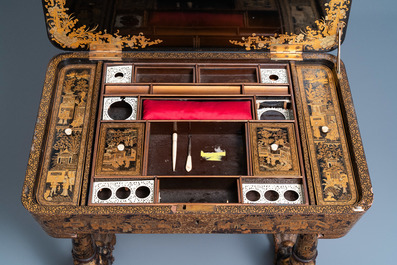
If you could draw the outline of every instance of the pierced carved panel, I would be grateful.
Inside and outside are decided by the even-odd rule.
[[[137,107],[138,101],[136,97],[104,97],[103,108],[102,119],[105,120],[117,120],[121,118],[123,119],[121,120],[136,120],[137,112]],[[118,102],[123,103],[118,105],[113,103],[117,103]],[[113,110],[114,114],[112,116],[112,112]]]
[[[288,81],[287,70],[285,69],[262,69],[260,70],[261,78],[261,83],[270,84],[285,84],[289,83]]]
[[[253,153],[253,163],[254,175],[261,175],[265,176],[278,175],[292,175],[299,176],[300,174],[295,134],[293,124],[283,123],[253,123],[250,125],[251,137],[251,142]]]
[[[321,204],[350,203],[354,203],[356,199],[356,186],[349,154],[347,141],[345,136],[341,110],[340,109],[338,97],[332,72],[328,68],[320,66],[298,66],[299,81],[302,89],[302,98],[309,141],[309,150],[313,158],[312,165],[315,185],[317,192],[318,202]]]
[[[109,66],[107,67],[106,76],[106,83],[131,83],[132,81],[132,65],[121,65],[117,66]]]
[[[142,150],[144,139],[143,133],[144,129],[144,124],[140,123],[125,124],[119,123],[116,124],[112,123],[105,123],[101,125],[99,142],[98,146],[97,163],[95,167],[95,171],[97,176],[105,175],[109,176],[126,175],[141,175]]]
[[[97,181],[93,183],[92,203],[114,204],[141,203],[154,203],[154,180],[137,180],[135,181]]]
[[[243,203],[260,204],[304,204],[304,198],[301,184],[262,184],[242,183],[243,199]]]

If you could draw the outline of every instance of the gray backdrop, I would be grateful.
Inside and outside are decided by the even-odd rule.
[[[347,236],[334,240],[320,240],[318,264],[395,264],[397,225],[396,197],[397,181],[396,167],[397,163],[397,125],[395,101],[397,97],[396,76],[396,32],[395,10],[397,2],[392,0],[356,0],[353,4],[347,35],[342,52],[342,58],[346,65],[375,194],[375,202],[367,214],[361,219]],[[72,264],[70,239],[52,239],[44,232],[20,203],[20,196],[46,69],[49,60],[60,51],[52,47],[46,35],[41,1],[22,0],[24,1],[4,1],[0,8],[0,110],[1,120],[0,179],[0,219],[0,264]],[[272,264],[273,252],[271,238],[265,235],[119,235],[114,254],[116,258],[115,264],[210,264],[247,265]]]

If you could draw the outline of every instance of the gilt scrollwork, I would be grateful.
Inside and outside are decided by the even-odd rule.
[[[123,48],[142,49],[152,45],[160,44],[163,41],[158,39],[152,41],[144,36],[143,34],[122,36],[118,32],[111,34],[106,31],[97,31],[97,27],[89,28],[85,25],[80,27],[75,27],[79,20],[72,15],[74,14],[68,14],[69,9],[66,6],[66,0],[46,0],[45,8],[47,9],[46,16],[46,20],[49,27],[48,31],[50,32],[51,40],[55,42],[63,48],[70,48],[74,49],[83,48],[89,49],[90,45],[98,45],[109,44],[115,46],[119,46]]]
[[[337,44],[337,34],[339,29],[343,30],[346,26],[346,20],[350,2],[349,0],[330,0],[329,3],[325,3],[326,16],[321,19],[315,21],[316,29],[308,26],[298,34],[293,33],[275,34],[272,36],[262,36],[255,33],[248,37],[243,37],[242,41],[230,40],[232,44],[243,47],[247,50],[255,50],[268,49],[273,45],[289,44],[290,45],[296,44],[303,45],[305,50],[327,50],[333,47]]]

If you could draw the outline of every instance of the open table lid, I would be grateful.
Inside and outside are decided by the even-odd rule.
[[[338,45],[338,30],[342,29],[342,41],[344,37],[351,5],[351,0],[192,0],[43,0],[49,39],[58,48],[68,50],[89,50],[98,45],[113,47],[118,47],[126,51],[145,48],[152,50],[182,49],[187,50],[257,50],[268,51],[271,46],[281,44],[292,44],[302,45],[304,51],[329,51],[335,49]]]

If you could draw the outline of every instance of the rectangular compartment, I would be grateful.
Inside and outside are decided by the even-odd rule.
[[[130,86],[132,85],[127,85],[121,86],[123,85],[107,85],[106,84],[104,93],[107,94],[121,95],[140,94],[149,94],[150,90],[150,89],[149,85],[136,85]]]
[[[222,67],[218,68],[200,68],[200,83],[258,83],[257,74],[257,69],[253,67],[254,68],[235,68]]]
[[[151,179],[121,179],[117,180],[98,180],[93,182],[92,187],[92,194],[90,198],[90,204],[103,204],[101,205],[110,204],[118,205],[133,204],[149,204],[154,202],[155,180]]]
[[[241,86],[237,85],[230,85],[226,86],[222,85],[153,85],[153,94],[173,94],[178,95],[176,94],[193,95],[204,95],[202,94],[211,95],[237,94],[241,94]]]
[[[149,146],[147,168],[147,174],[156,176],[189,175],[247,175],[248,171],[247,164],[246,123],[241,122],[157,122],[151,122],[149,134]],[[176,131],[178,135],[177,146],[176,170],[173,173],[172,166],[172,135],[174,131],[174,124],[176,124]],[[191,137],[192,170],[188,173],[185,168],[188,152],[188,143],[189,133]]]
[[[136,83],[194,83],[194,67],[182,67],[178,68],[168,67],[136,67]]]
[[[302,204],[307,203],[305,199],[307,195],[305,191],[306,189],[301,179],[266,179],[244,178],[242,181],[242,197],[243,203],[256,204],[278,204],[282,205],[291,204]]]
[[[238,178],[160,178],[159,181],[160,203],[238,203]]]
[[[289,94],[289,91],[288,86],[275,86],[265,85],[267,86],[261,85],[251,85],[249,86],[244,86],[244,93],[248,95],[261,95],[265,94],[268,95],[285,95]]]
[[[142,99],[142,119],[145,120],[218,120],[226,121],[239,120],[253,120],[252,109],[252,98],[238,99],[233,100],[229,99],[215,99],[206,98],[202,99],[184,98],[169,99],[153,98],[154,99],[147,98]]]

